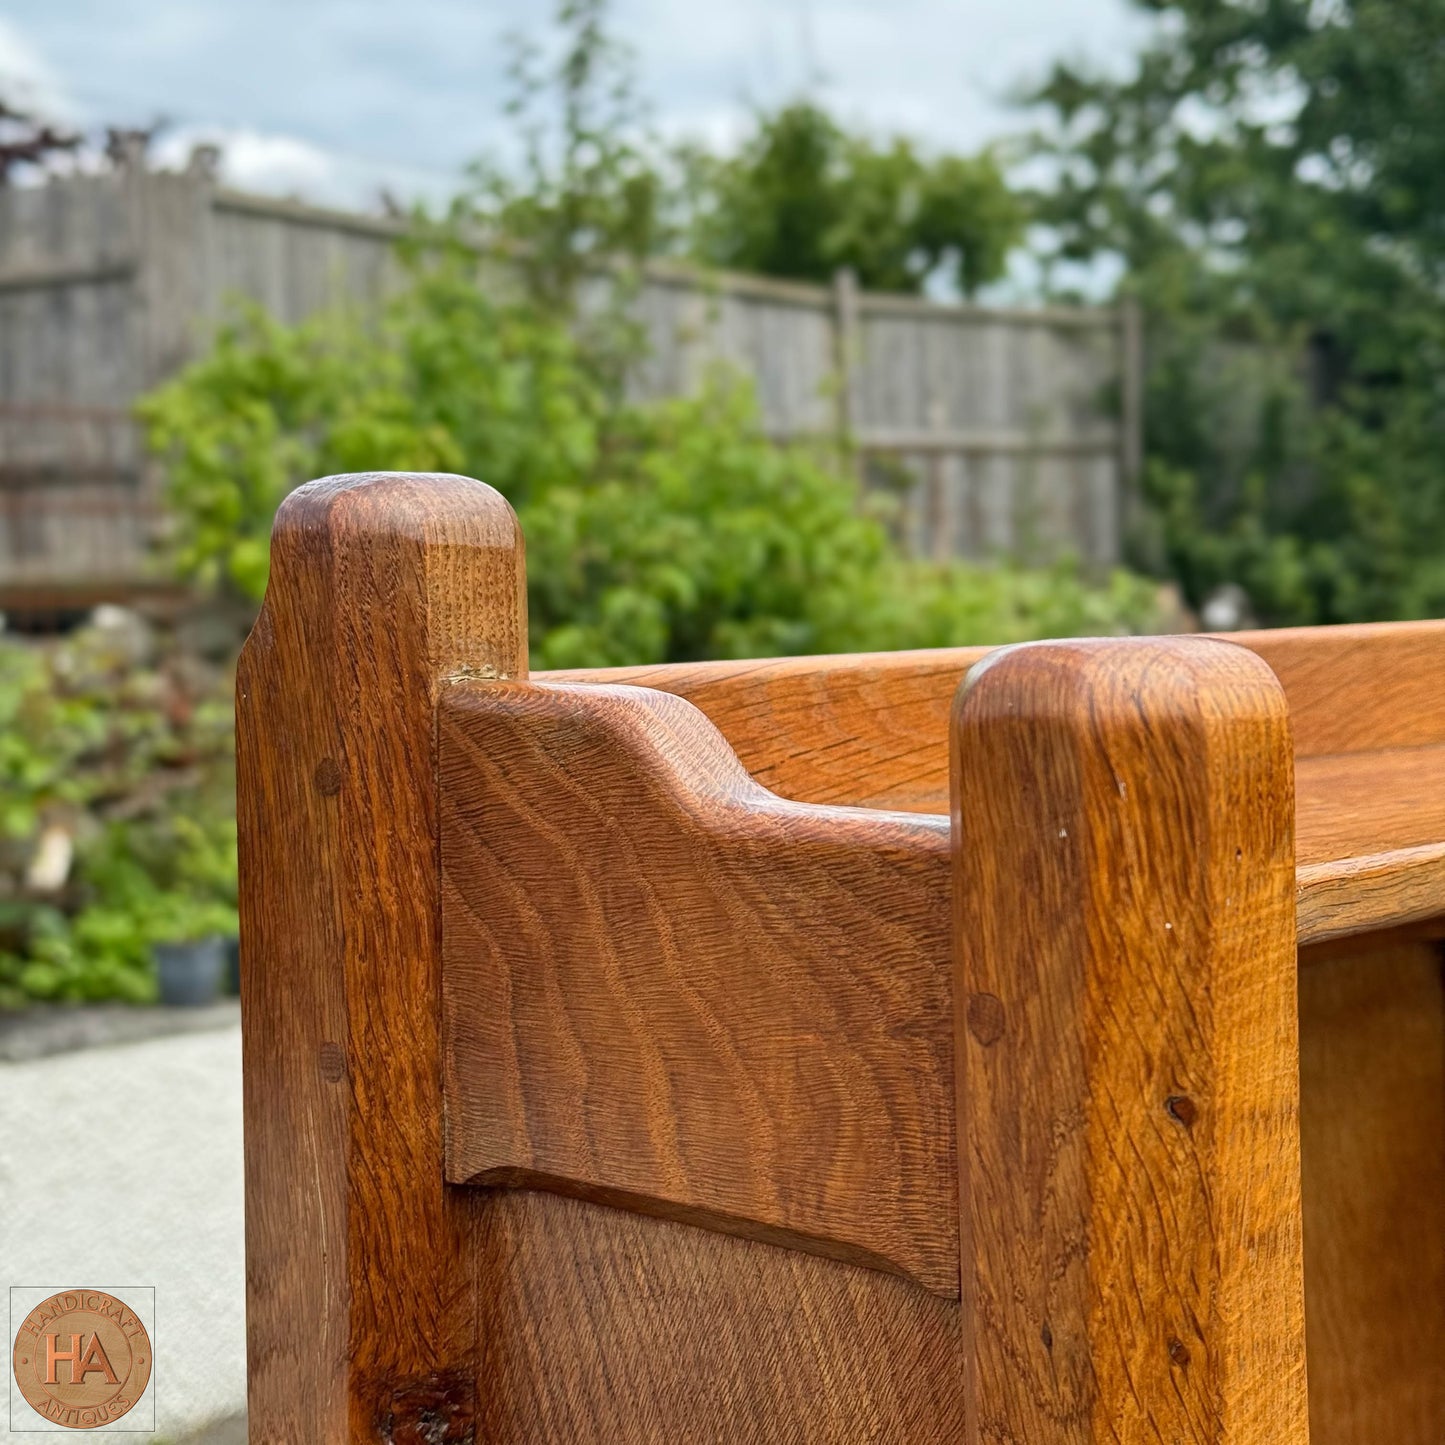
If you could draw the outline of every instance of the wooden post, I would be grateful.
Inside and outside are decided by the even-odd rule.
[[[293,493],[276,517],[268,597],[240,662],[237,702],[245,1091],[250,1438],[257,1445],[473,1440],[477,1296],[471,1254],[476,1197],[443,1185],[440,1025],[440,930],[435,749],[436,691],[448,675],[526,676],[523,546],[511,509],[495,491],[469,478],[396,474],[322,479]]]
[[[1118,557],[1126,557],[1125,543],[1139,521],[1143,464],[1144,428],[1144,347],[1142,313],[1137,297],[1127,295],[1120,299],[1118,309],[1120,336],[1119,362],[1120,384],[1120,496],[1116,514],[1120,533]]]
[[[952,733],[957,1067],[964,1310],[974,1345],[966,1382],[968,1441],[1087,1445],[1110,1441],[1245,1445],[1303,1445],[1307,1441],[1300,1216],[1292,756],[1284,695],[1269,668],[1250,652],[1219,640],[1177,638],[1038,644],[1005,650],[974,667],[957,695]]]
[[[952,499],[949,495],[947,457],[942,448],[932,448],[925,460],[926,511],[928,535],[921,550],[935,562],[947,562],[953,554]],[[945,405],[941,397],[935,395],[928,403],[929,429],[936,434],[942,434],[946,425]]]
[[[860,354],[861,336],[858,312],[858,290],[855,272],[845,266],[834,273],[833,289],[836,363],[838,374],[838,429],[840,445],[847,451],[854,450],[858,477],[863,477],[863,458],[858,446],[857,432],[859,425],[855,393],[855,376]]]

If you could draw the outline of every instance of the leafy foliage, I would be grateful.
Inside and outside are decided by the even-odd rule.
[[[1440,125],[1445,59],[1437,43],[1445,17],[1443,0],[1401,5],[1388,0],[1270,0],[1146,0],[1161,22],[1129,78],[1114,81],[1061,65],[1038,93],[1054,119],[1040,146],[1053,159],[1054,181],[1037,203],[1064,260],[1116,255],[1153,318],[1147,440],[1155,526],[1143,554],[1177,572],[1195,601],[1220,580],[1243,583],[1266,621],[1311,622],[1423,615],[1445,611],[1445,474],[1438,465],[1445,436],[1440,378],[1445,354],[1445,129]]]
[[[116,997],[143,1002],[155,994],[149,946],[160,940],[236,931],[231,712],[223,683],[180,656],[156,664],[136,652],[134,631],[94,625],[57,644],[0,642],[0,1007],[14,1007],[28,999],[75,1000]],[[36,864],[49,846],[75,858],[48,878]]]
[[[461,470],[490,481],[518,508],[528,540],[532,650],[538,665],[577,665],[917,644],[1140,626],[1153,608],[1147,587],[1125,578],[1092,590],[1061,568],[1047,581],[1006,568],[937,568],[906,562],[890,544],[882,516],[864,509],[837,456],[768,442],[749,389],[736,377],[715,373],[696,396],[647,405],[629,399],[626,375],[641,353],[625,314],[630,282],[625,265],[657,242],[642,196],[656,174],[625,59],[604,31],[604,0],[565,0],[558,12],[566,44],[550,73],[529,48],[518,50],[514,104],[526,160],[513,177],[479,169],[477,189],[446,226],[422,226],[407,251],[413,283],[373,321],[337,313],[288,329],[254,309],[238,315],[205,358],[142,403],[152,447],[166,459],[173,558],[181,576],[255,600],[263,590],[270,519],[285,492],[310,476],[359,469]],[[763,134],[758,151],[726,183],[740,199],[747,169],[770,175],[768,153],[795,128],[814,138],[826,190],[840,155],[880,198],[871,213],[906,210],[905,191],[934,196],[895,237],[894,280],[917,285],[904,250],[945,258],[963,219],[934,184],[964,174],[951,160],[930,170],[904,145],[876,154],[806,106]],[[477,227],[521,268],[509,285],[460,238],[457,222]],[[837,213],[860,248],[878,227],[846,209]],[[957,264],[987,268],[1002,255],[968,249]]]
[[[166,458],[176,562],[183,576],[258,598],[264,585],[266,540],[274,510],[286,490],[313,475],[356,469],[455,470],[486,478],[517,506],[528,541],[532,651],[538,667],[918,645],[1145,626],[1154,605],[1147,585],[1121,578],[1099,593],[1062,569],[1041,579],[1009,568],[928,567],[907,562],[893,549],[882,516],[867,512],[830,457],[766,439],[747,385],[720,372],[695,396],[646,405],[619,398],[591,372],[589,355],[561,321],[524,299],[490,298],[471,278],[464,259],[452,254],[418,268],[413,285],[372,325],[334,315],[288,329],[252,310],[232,324],[209,355],[147,400],[143,409],[153,443]]]
[[[694,254],[711,264],[784,277],[826,282],[841,267],[851,268],[866,288],[916,293],[936,276],[967,297],[1003,274],[1010,251],[1022,240],[1027,215],[1023,203],[1010,189],[992,155],[926,157],[913,142],[899,136],[882,145],[843,128],[814,101],[800,100],[756,117],[754,132],[734,155],[719,156],[696,149],[687,156],[691,198],[690,239]]]

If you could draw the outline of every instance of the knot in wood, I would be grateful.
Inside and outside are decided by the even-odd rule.
[[[1000,999],[989,993],[975,993],[970,996],[967,1007],[967,1022],[970,1033],[984,1047],[992,1046],[1003,1035],[1005,1024],[1005,1010]]]

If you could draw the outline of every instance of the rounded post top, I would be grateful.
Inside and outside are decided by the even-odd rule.
[[[511,505],[502,494],[484,482],[464,475],[445,473],[369,472],[332,475],[309,481],[289,494],[278,509],[273,530],[274,542],[280,542],[288,532],[321,527],[328,531],[386,535],[427,544],[466,541],[474,545],[521,546],[520,528]]]
[[[452,473],[396,473],[339,474],[311,481],[293,491],[279,507],[272,530],[271,565],[265,602],[242,659],[269,648],[287,618],[293,620],[285,635],[293,641],[321,626],[333,630],[350,651],[419,662],[432,683],[459,670],[503,678],[527,675],[527,621],[524,541],[515,513],[502,494],[481,481]]]
[[[1213,637],[1188,635],[1074,639],[1025,643],[994,650],[970,668],[955,694],[953,713],[955,728],[1003,716],[1040,717],[1074,713],[1099,721],[1126,713],[1134,717],[1274,720],[1288,729],[1288,708],[1284,690],[1267,662],[1240,644]]]

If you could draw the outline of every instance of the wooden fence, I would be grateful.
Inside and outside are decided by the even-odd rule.
[[[900,493],[899,529],[914,551],[936,557],[1011,553],[1042,559],[1067,551],[1098,567],[1117,560],[1122,507],[1139,457],[1139,329],[1127,311],[1098,308],[1000,309],[861,292],[843,275],[829,288],[659,264],[650,267],[636,303],[650,346],[636,383],[641,395],[683,394],[718,360],[733,362],[754,378],[767,428],[780,439],[847,432],[865,457],[864,477]],[[30,591],[112,591],[144,577],[155,482],[128,419],[133,400],[196,355],[234,297],[249,297],[290,323],[344,299],[372,305],[405,280],[394,249],[403,224],[226,191],[198,166],[181,174],[135,170],[55,181],[44,187],[0,189],[0,605]]]

